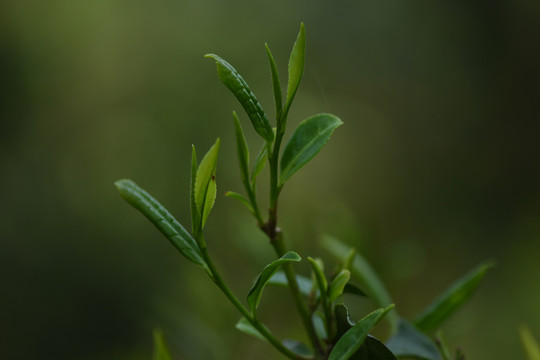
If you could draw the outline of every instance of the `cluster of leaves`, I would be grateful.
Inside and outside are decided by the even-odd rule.
[[[290,178],[322,149],[342,121],[332,114],[317,114],[301,122],[281,152],[281,144],[285,133],[288,115],[304,71],[305,49],[305,33],[303,23],[289,58],[287,93],[283,96],[277,65],[267,44],[266,48],[271,70],[275,106],[276,126],[272,127],[264,110],[246,82],[228,62],[213,53],[205,56],[215,61],[219,78],[238,100],[245,111],[255,131],[264,140],[253,164],[250,164],[250,153],[239,118],[234,111],[233,116],[241,178],[245,193],[229,192],[225,195],[240,201],[254,217],[259,227],[267,236],[278,258],[263,269],[246,296],[247,307],[232,293],[209,256],[203,230],[217,195],[216,172],[220,141],[219,137],[199,164],[194,146],[192,152],[190,193],[191,233],[186,230],[160,203],[131,180],[118,180],[116,185],[122,197],[142,213],[156,226],[184,257],[202,268],[243,316],[236,326],[239,330],[268,342],[286,357],[292,359],[327,359],[332,360],[413,358],[431,360],[462,359],[459,351],[453,358],[440,334],[433,341],[432,332],[471,296],[492,263],[483,263],[452,285],[411,322],[399,315],[386,288],[364,258],[353,249],[328,236],[323,238],[322,246],[339,260],[335,274],[327,277],[322,259],[307,258],[311,268],[311,277],[296,275],[293,264],[302,260],[296,252],[287,250],[282,232],[277,225],[277,204],[282,188]],[[280,341],[258,317],[257,310],[264,288],[269,284],[289,286],[310,344],[307,345],[295,340]],[[346,306],[342,302],[343,292],[369,297],[379,307],[358,321],[353,321]],[[269,211],[266,217],[260,212],[256,190],[257,178],[267,163],[270,171]],[[391,336],[384,343],[369,334],[383,317],[391,323]],[[158,331],[155,335],[156,349],[154,359],[171,359],[161,335]]]

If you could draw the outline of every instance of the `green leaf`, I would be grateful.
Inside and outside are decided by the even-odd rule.
[[[155,199],[131,180],[125,179],[114,182],[122,197],[151,221],[167,238],[179,251],[185,257],[196,264],[201,266],[208,271],[208,267],[199,250],[196,242],[174,217]]]
[[[392,302],[391,298],[386,288],[376,273],[365,259],[360,254],[356,254],[352,262],[350,270],[353,277],[357,279],[367,295],[369,297],[379,306],[385,307],[391,304]],[[321,246],[342,261],[344,261],[350,253],[351,247],[343,244],[336,239],[328,235],[324,235],[321,240]],[[393,310],[388,314],[387,319],[391,322],[393,329],[397,328],[397,314],[395,310]]]
[[[327,302],[326,301],[326,297],[328,286],[327,281],[322,269],[318,262],[314,259],[310,257],[308,257],[308,261],[310,262],[312,269],[313,273],[315,274],[315,278],[317,282],[319,289],[323,299],[323,303]]]
[[[360,347],[361,347],[369,332],[393,306],[393,305],[386,308],[381,308],[374,311],[366,316],[350,329],[339,339],[330,353],[329,360],[344,360],[348,359],[355,354]]]
[[[294,340],[286,339],[282,341],[283,345],[297,355],[301,356],[303,358],[310,358],[314,357],[312,352],[306,345],[301,342]]]
[[[523,325],[520,329],[520,337],[523,345],[527,354],[527,360],[540,360],[540,347],[534,338],[527,326]]]
[[[198,167],[195,146],[192,145],[191,173],[190,188],[190,205],[192,225],[192,232],[195,233],[197,232],[197,227],[200,221],[200,216],[201,216],[200,212],[197,208],[195,197],[195,187],[197,171]]]
[[[265,44],[266,49],[270,65],[271,71],[273,89],[275,106],[276,110],[276,117],[278,120],[281,116],[282,110],[282,93],[277,66],[270,50],[268,44]]]
[[[312,315],[312,320],[317,336],[321,339],[328,339],[328,336],[326,330],[325,322],[322,317],[324,317],[320,311],[316,312]]]
[[[399,318],[398,323],[397,332],[386,342],[386,346],[398,357],[412,358],[426,360],[440,360],[441,358],[439,351],[433,341],[427,336],[421,332],[403,318]]]
[[[282,185],[297,171],[315,156],[327,142],[335,129],[342,124],[341,120],[333,115],[329,114],[318,114],[304,121],[298,126],[285,147],[282,155],[281,162],[280,184]]]
[[[420,330],[426,332],[433,330],[438,326],[467,301],[473,294],[481,282],[488,269],[494,266],[494,261],[486,261],[481,264],[456,281],[441,294],[416,317],[414,324]]]
[[[343,293],[345,293],[362,296],[367,296],[367,294],[365,292],[355,285],[348,282],[345,286]]]
[[[300,261],[301,257],[296,253],[292,251],[289,251],[280,258],[274,261],[265,267],[261,273],[248,293],[247,300],[250,307],[253,315],[255,315],[255,311],[259,304],[262,293],[267,282],[282,264],[295,261]]]
[[[261,149],[258,155],[252,170],[251,181],[253,185],[258,175],[261,173],[265,166],[268,155],[267,156],[268,152],[267,153],[268,148],[265,144]]]
[[[308,278],[302,275],[296,274],[296,278],[299,288],[300,292],[305,296],[310,296],[312,287],[312,281]],[[268,280],[267,284],[283,286],[288,288],[289,284],[287,278],[284,272],[278,271]]]
[[[396,360],[396,358],[392,352],[380,341],[374,337],[369,334],[364,343],[356,354],[358,360]]]
[[[216,189],[215,175],[217,166],[217,162],[220,145],[220,139],[218,138],[215,143],[206,154],[202,160],[198,168],[195,183],[195,201],[197,208],[201,215],[200,224],[197,228],[196,236],[204,226],[208,216],[214,204],[217,192]]]
[[[342,270],[333,280],[329,287],[328,292],[329,302],[333,302],[342,294],[345,287],[349,280],[351,275],[349,270]]]
[[[246,206],[248,210],[252,213],[254,213],[254,209],[246,198],[240,194],[239,194],[235,192],[229,191],[225,193],[225,196],[232,198],[237,200],[245,206]]]
[[[242,317],[237,323],[235,327],[239,330],[249,335],[257,338],[264,341],[268,341],[267,340],[246,318]]]
[[[241,178],[244,185],[248,188],[249,186],[249,151],[242,128],[241,127],[237,114],[233,110],[233,115],[235,130],[237,145],[237,150],[239,162],[241,173]]]
[[[303,74],[305,61],[305,31],[304,24],[301,22],[300,30],[290,55],[288,66],[288,77],[287,98],[284,112],[284,116],[286,117],[299,86]]]
[[[251,121],[257,133],[270,144],[274,138],[274,133],[265,113],[256,97],[251,90],[246,82],[230,64],[215,54],[207,54],[205,57],[214,59],[216,61],[218,76],[224,85],[231,90],[243,107]]]
[[[343,304],[336,304],[334,309],[334,313],[336,321],[337,329],[337,338],[341,338],[349,329],[355,326],[354,321],[350,318],[350,314],[348,308]]]
[[[153,360],[172,360],[170,353],[168,349],[162,333],[159,329],[155,329],[153,333],[154,341],[154,349]]]

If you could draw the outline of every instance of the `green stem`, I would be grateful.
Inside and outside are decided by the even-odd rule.
[[[269,329],[251,314],[232,292],[224,282],[212,261],[205,246],[201,250],[204,259],[207,263],[210,270],[212,280],[244,317],[248,320],[251,325],[259,331],[261,335],[271,343],[277,350],[290,359],[297,360],[301,360],[308,359],[294,353],[286,347],[273,335]]]

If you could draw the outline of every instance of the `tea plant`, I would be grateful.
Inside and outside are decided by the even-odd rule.
[[[433,337],[433,332],[470,297],[492,264],[488,262],[483,263],[452,285],[412,321],[407,320],[399,315],[384,285],[365,259],[353,249],[328,236],[323,237],[322,247],[339,259],[336,272],[329,276],[321,259],[308,257],[311,268],[310,278],[296,274],[293,264],[302,260],[298,253],[288,250],[282,230],[278,226],[278,203],[280,194],[289,179],[321,150],[342,121],[332,114],[317,114],[301,122],[281,150],[289,113],[303,74],[305,54],[305,33],[303,23],[289,57],[287,90],[283,97],[278,68],[267,44],[266,50],[270,66],[275,106],[275,128],[271,124],[255,95],[233,66],[215,54],[204,56],[215,61],[219,79],[236,97],[245,111],[254,129],[264,142],[252,163],[249,150],[238,115],[233,112],[237,151],[244,194],[229,191],[225,195],[240,201],[253,216],[258,226],[266,235],[276,254],[276,260],[264,267],[248,293],[244,304],[231,291],[210,257],[203,231],[216,198],[216,172],[220,141],[219,137],[199,163],[194,146],[192,150],[190,191],[191,233],[186,230],[158,201],[131,180],[120,180],[115,183],[122,197],[150,220],[185,258],[202,268],[243,317],[235,327],[243,332],[268,342],[285,357],[291,359],[335,360],[356,359],[392,359],[408,357],[431,360],[463,359],[463,355],[458,351],[453,357],[440,333]],[[257,310],[264,288],[269,284],[287,286],[290,290],[308,340],[308,345],[295,340],[279,340],[258,315]],[[346,306],[342,302],[343,292],[369,297],[378,308],[357,321],[353,321]],[[256,191],[258,177],[267,163],[269,168],[269,209],[267,214],[261,211]],[[384,343],[371,335],[371,331],[383,317],[390,322],[391,336]],[[160,332],[155,332],[155,359],[171,359]]]

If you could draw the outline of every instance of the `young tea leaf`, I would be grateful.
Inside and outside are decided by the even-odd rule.
[[[524,325],[520,329],[520,337],[523,345],[527,354],[527,360],[540,360],[540,346],[534,338],[530,331],[528,327]]]
[[[297,171],[314,157],[322,148],[326,144],[334,130],[343,123],[341,120],[333,115],[329,114],[319,114],[301,122],[289,140],[284,149],[281,160],[280,185],[282,185]]]
[[[261,173],[265,166],[268,155],[268,148],[265,144],[261,149],[258,154],[257,158],[253,167],[251,177],[251,181],[252,185],[255,183],[257,176]]]
[[[420,314],[415,319],[414,324],[417,328],[424,332],[430,331],[434,329],[438,326],[469,299],[480,284],[488,269],[494,266],[494,261],[486,261],[481,264],[459,279],[448,288],[440,295]]]
[[[225,196],[230,197],[237,200],[241,203],[252,213],[254,213],[253,207],[251,205],[247,199],[245,199],[245,197],[240,194],[239,194],[235,192],[229,191],[225,193]]]
[[[208,267],[199,250],[197,243],[173,216],[155,199],[131,180],[125,179],[114,182],[122,197],[151,221],[184,257],[198,265],[204,267],[208,272]]]
[[[399,318],[397,330],[395,334],[386,342],[386,346],[398,357],[419,359],[424,360],[441,360],[441,356],[434,342],[427,336],[421,332],[403,318]]]
[[[217,161],[220,145],[220,139],[218,138],[215,143],[206,154],[199,165],[196,176],[195,185],[195,201],[197,208],[201,215],[200,224],[197,228],[196,237],[197,234],[204,226],[209,213],[213,206],[216,196],[216,189],[215,176],[217,165]]]
[[[172,360],[170,353],[168,349],[162,333],[159,329],[155,329],[153,333],[154,341],[154,352],[152,360]]]
[[[267,282],[282,264],[295,261],[296,262],[300,261],[301,257],[296,253],[292,251],[289,251],[280,258],[271,263],[265,267],[248,293],[247,300],[250,307],[253,315],[255,315],[255,311],[259,304],[262,293]]]
[[[330,353],[329,360],[344,360],[348,359],[357,352],[364,342],[369,332],[393,306],[393,305],[386,308],[381,308],[374,311],[366,316],[350,329],[339,339]]]
[[[351,275],[349,270],[342,270],[334,279],[330,285],[328,292],[329,301],[332,303],[342,294],[345,287],[349,280]]]
[[[227,88],[229,88],[241,104],[251,121],[257,133],[270,144],[274,140],[274,135],[272,128],[262,107],[244,79],[240,76],[234,67],[218,56],[214,54],[207,54],[205,57],[214,59],[217,66],[218,77]]]
[[[276,64],[269,47],[268,44],[265,44],[266,49],[270,65],[271,71],[273,89],[274,97],[276,112],[276,117],[278,120],[281,116],[282,110],[282,95],[281,84],[279,79],[279,75]]]
[[[238,156],[241,173],[241,179],[245,186],[249,187],[249,151],[242,128],[241,127],[237,114],[233,111],[233,116],[234,122]]]
[[[308,261],[310,262],[312,269],[313,273],[315,274],[315,278],[317,282],[319,289],[323,299],[323,302],[325,302],[328,286],[327,281],[322,269],[321,268],[316,260],[310,257],[308,257]]]
[[[305,61],[305,30],[303,22],[300,28],[300,30],[290,55],[288,66],[288,77],[287,98],[284,113],[285,117],[286,117],[299,86],[303,74]]]

